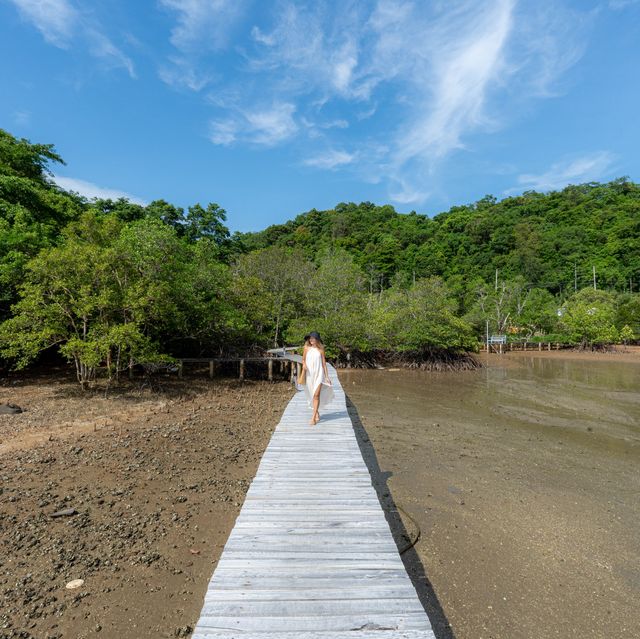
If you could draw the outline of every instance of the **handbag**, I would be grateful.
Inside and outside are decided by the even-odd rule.
[[[306,383],[306,369],[307,368],[303,367],[299,375],[297,380],[297,384],[302,385]]]

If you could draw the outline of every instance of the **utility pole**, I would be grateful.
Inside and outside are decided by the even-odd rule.
[[[489,321],[487,318],[486,323],[486,351],[488,355],[489,353]]]
[[[595,265],[593,265],[593,286],[594,290],[597,290],[596,277],[596,272]]]

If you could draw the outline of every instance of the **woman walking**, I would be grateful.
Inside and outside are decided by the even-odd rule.
[[[319,334],[314,331],[305,336],[305,344],[303,354],[303,370],[305,374],[305,384],[304,389],[309,407],[314,410],[309,424],[314,426],[320,420],[319,409],[325,407],[333,398],[332,384],[327,369],[324,347]]]

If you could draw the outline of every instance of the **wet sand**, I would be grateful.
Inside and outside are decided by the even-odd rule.
[[[438,638],[477,639],[640,637],[640,460],[640,357],[632,351],[620,354],[516,353],[482,358],[487,368],[459,373],[430,373],[404,370],[340,371],[340,378],[369,438],[392,499],[418,523],[422,535],[413,550],[404,554],[410,574],[422,569],[453,631],[438,631]]]

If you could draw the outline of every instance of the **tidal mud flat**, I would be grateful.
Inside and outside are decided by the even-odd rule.
[[[73,377],[59,372],[25,376],[13,375],[0,381],[0,402],[14,402],[26,410],[22,414],[0,416],[0,639],[77,639],[96,637],[131,639],[189,636],[200,612],[206,588],[274,428],[292,394],[290,383],[275,382],[187,379],[165,381],[160,392],[149,392],[133,385],[117,391],[107,400],[100,393],[81,392]],[[65,585],[80,578],[85,583],[70,590]],[[55,512],[74,512],[52,518]]]
[[[419,562],[443,611],[457,639],[591,638],[640,636],[640,457],[640,356],[637,349],[622,354],[557,352],[544,353],[509,353],[502,356],[479,356],[486,365],[482,370],[444,373],[398,370],[340,370],[341,381],[369,437],[393,500],[419,524],[421,536],[406,562]],[[416,573],[416,566],[407,565],[409,572]]]

